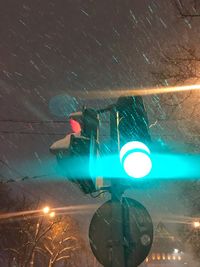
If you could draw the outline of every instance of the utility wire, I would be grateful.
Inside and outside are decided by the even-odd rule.
[[[4,175],[0,174],[0,177],[4,179],[3,180],[1,179],[0,183],[6,184],[9,183],[14,183],[15,185],[16,186],[26,194],[31,195],[34,199],[38,198],[38,194],[28,189],[27,187],[25,188],[23,183],[20,183],[29,180],[33,180],[38,179],[43,177],[47,177],[51,175],[52,174],[44,174],[32,176],[24,176],[14,168],[12,167],[7,163],[4,160],[0,159],[0,163],[4,165],[10,170],[18,175],[18,178],[13,178],[7,179]],[[52,198],[55,198],[55,195],[53,195],[43,188],[42,187],[42,191],[47,195]],[[63,201],[61,201],[61,199],[57,197],[56,200],[58,202],[63,205]]]
[[[38,132],[32,131],[34,132],[20,131],[14,131],[4,130],[0,130],[0,134],[14,134],[29,135],[51,135],[56,136],[56,135],[60,136],[62,135],[66,135],[66,133],[61,133],[45,132]]]
[[[35,200],[36,199],[40,196],[36,193],[31,191],[26,188],[25,189],[23,185],[24,184],[20,183],[28,179],[37,179],[43,177],[48,176],[51,174],[47,175],[43,174],[45,175],[28,176],[20,177],[21,178],[16,178],[12,179],[12,178],[5,181],[2,181],[1,179],[0,183],[4,184],[11,183],[15,183],[16,186],[21,187],[19,188],[25,192],[23,193],[25,193],[33,196]],[[44,194],[48,195],[51,199],[55,199],[57,203],[60,203],[61,205],[66,204],[61,198],[56,197],[56,200],[55,197],[56,194],[52,194],[47,190],[46,190],[42,187],[41,189]]]
[[[40,196],[36,193],[28,189],[27,187],[25,188],[22,182],[23,182],[29,179],[30,180],[36,179],[49,176],[50,175],[37,175],[35,176],[25,176],[18,178],[12,178],[5,180],[7,178],[3,177],[1,177],[5,179],[3,180],[1,180],[0,183],[3,184],[7,184],[12,183],[16,185],[14,186],[19,186],[17,187],[25,193],[25,194],[32,195],[33,198],[36,199]],[[51,194],[47,191],[42,188],[42,192],[44,192],[47,196],[48,194],[51,198],[55,198],[56,197],[55,196]],[[59,199],[56,198],[56,201],[62,204],[63,206],[63,202]]]
[[[41,121],[37,120],[26,120],[10,119],[0,119],[0,122],[5,122],[5,123],[9,122],[14,123],[32,123],[39,124],[54,123],[67,123],[69,120],[68,119],[64,120],[45,120]]]
[[[64,120],[29,120],[13,119],[0,119],[0,123],[25,123],[40,124],[60,123],[65,124],[65,123],[69,123],[69,119],[67,118]],[[109,123],[109,121],[102,121],[105,123]]]
[[[32,131],[34,132],[20,131],[14,131],[4,130],[0,130],[0,134],[9,134],[26,135],[40,135],[57,136],[65,136],[66,134],[66,132],[61,133],[45,132],[38,132]],[[151,134],[152,137],[175,137],[178,135],[174,134]],[[200,135],[200,134],[191,134],[193,135],[189,135],[189,137],[199,137]],[[102,135],[102,137],[106,136],[108,135]]]
[[[44,177],[48,177],[50,175],[46,175],[44,174],[42,175],[29,176],[25,176],[18,178],[11,178],[5,181],[4,182],[4,183],[19,182],[31,179],[36,179]]]
[[[18,171],[14,168],[12,166],[11,168],[9,164],[4,161],[5,160],[0,159],[0,163],[4,165],[10,170],[13,172],[15,172],[19,177],[20,175],[20,178],[16,178],[7,180],[7,182],[13,182],[24,181],[28,179],[35,179],[43,177],[47,177],[51,175],[52,174],[44,174],[32,176],[26,176],[26,175],[24,176]]]
[[[13,183],[21,189],[19,190],[23,190],[24,193],[31,195],[35,198],[38,197],[37,194],[34,193],[26,188],[26,191],[24,187],[20,182],[22,181],[22,182],[28,179],[35,179],[47,176],[50,176],[48,175],[44,175],[28,176],[24,176],[18,171],[3,160],[1,159],[0,158],[0,163],[4,165],[10,170],[13,172],[14,172],[21,178],[12,178],[8,179],[4,176],[0,174],[0,178],[1,177],[4,179],[0,182],[4,184],[9,183]]]

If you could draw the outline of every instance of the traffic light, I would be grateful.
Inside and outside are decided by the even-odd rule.
[[[123,166],[126,173],[131,177],[136,178],[140,178],[144,177],[150,173],[152,166],[152,164],[150,156],[150,151],[148,147],[143,143],[136,141],[126,143],[121,149],[120,152],[120,160]]]
[[[86,194],[91,193],[96,191],[96,181],[94,176],[93,178],[93,170],[95,166],[95,161],[97,156],[98,150],[98,130],[99,124],[98,115],[96,111],[92,109],[88,109],[84,108],[83,111],[70,114],[70,123],[73,133],[69,134],[64,138],[55,142],[50,148],[51,152],[56,155],[57,161],[61,168],[62,174],[68,178],[71,181],[79,185],[80,189]]]
[[[126,173],[129,176],[135,178],[140,178],[144,177],[150,173],[152,166],[150,155],[150,151],[147,145],[151,142],[151,138],[149,133],[148,122],[147,114],[144,106],[142,96],[129,96],[127,97],[120,97],[116,104],[116,109],[118,113],[118,128],[119,134],[120,156],[120,160]]]

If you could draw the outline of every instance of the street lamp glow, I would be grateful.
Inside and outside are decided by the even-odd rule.
[[[51,209],[47,206],[43,208],[43,212],[44,214],[48,214],[50,210]]]
[[[175,255],[176,254],[180,251],[176,248],[174,250]]]
[[[194,229],[195,228],[200,228],[200,222],[198,221],[197,221],[193,222]]]
[[[54,218],[55,216],[55,212],[53,211],[49,214],[50,218]]]
[[[131,177],[136,178],[140,178],[144,177],[149,174],[152,168],[152,164],[150,156],[150,151],[148,147],[144,144],[140,142],[136,141],[126,143],[121,149],[120,152],[120,159],[126,173]]]

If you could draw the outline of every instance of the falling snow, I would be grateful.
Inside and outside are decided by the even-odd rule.
[[[1,9],[1,23],[0,66],[1,70],[0,85],[0,139],[1,143],[0,176],[2,181],[51,174],[48,178],[54,180],[55,184],[48,187],[46,181],[37,188],[36,180],[32,185],[27,181],[24,186],[16,186],[12,183],[13,190],[28,195],[29,190],[38,196],[46,197],[56,205],[73,205],[92,203],[90,197],[84,196],[70,183],[59,177],[55,179],[57,167],[55,158],[49,153],[49,147],[55,141],[65,137],[70,131],[69,122],[69,115],[85,106],[99,109],[115,103],[119,92],[123,95],[123,90],[138,88],[148,88],[181,84],[199,83],[200,73],[199,27],[200,15],[200,8],[198,2],[192,7],[185,6],[186,0],[184,0],[181,9],[182,13],[169,1],[148,0],[144,1],[108,1],[104,0],[98,1],[54,1],[16,1],[10,4],[6,2]],[[200,98],[199,91],[149,95],[143,97],[148,116],[151,136],[156,148],[176,154],[198,155],[200,147],[200,128],[199,123],[200,115]],[[155,217],[164,212],[171,214],[177,213],[190,215],[191,208],[190,204],[186,205],[181,196],[182,192],[180,186],[171,182],[160,182],[154,187],[150,186],[146,195],[146,188],[129,190],[128,194],[145,204]],[[108,154],[109,140],[109,115],[102,115],[100,136],[103,141],[102,150]],[[89,218],[87,213],[84,218],[79,218],[85,228]],[[105,196],[94,201],[101,203],[105,201]],[[189,200],[194,201],[191,194]],[[179,195],[179,201],[175,201]],[[200,207],[198,203],[196,210]]]

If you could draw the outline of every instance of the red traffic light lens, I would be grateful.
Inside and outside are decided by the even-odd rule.
[[[80,123],[73,119],[70,119],[70,123],[72,131],[75,133],[80,133],[81,132],[81,128]]]

